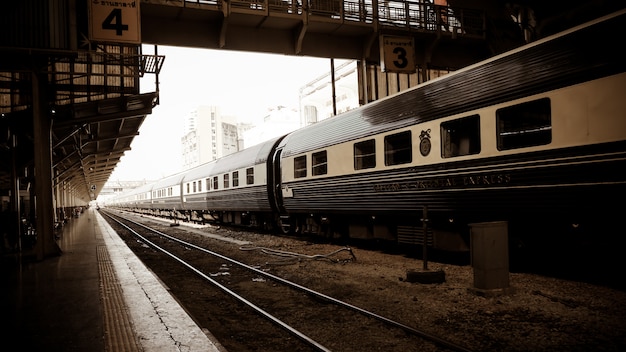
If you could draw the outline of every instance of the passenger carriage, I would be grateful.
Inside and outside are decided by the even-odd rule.
[[[189,220],[184,211],[182,195],[181,183],[186,173],[182,172],[167,177],[154,183],[151,190],[151,203],[150,208],[153,215],[167,217],[175,219]]]
[[[508,220],[524,231],[553,225],[592,229],[603,224],[609,229],[626,209],[623,204],[607,201],[617,194],[626,194],[626,146],[626,56],[618,45],[607,45],[602,39],[609,34],[620,37],[626,34],[623,12],[504,54],[339,116],[289,134],[278,146],[281,157],[281,194],[283,201],[283,220],[288,221],[287,229],[326,231],[351,237],[392,239],[414,244],[423,235],[421,221],[425,208],[434,234],[434,246],[445,250],[466,250],[470,222]]]
[[[266,227],[273,223],[273,215],[268,192],[268,178],[273,181],[273,176],[268,174],[267,159],[279,138],[275,138],[236,153],[225,156],[215,161],[195,169],[185,178],[183,187],[187,208],[200,212],[204,206],[204,217],[226,223],[252,225]],[[195,181],[197,188],[193,188]],[[202,183],[203,187],[201,192],[200,189]],[[193,206],[189,204],[193,200]]]
[[[151,194],[152,184],[147,184],[133,189],[126,193],[118,195],[106,201],[106,205],[110,207],[115,207],[126,210],[146,214],[151,213]]]
[[[186,217],[195,222],[203,222],[206,220],[214,220],[210,215],[207,206],[207,195],[212,186],[212,180],[210,176],[215,165],[215,162],[209,162],[194,168],[186,172],[181,182],[182,190],[182,199],[183,207],[186,213]]]

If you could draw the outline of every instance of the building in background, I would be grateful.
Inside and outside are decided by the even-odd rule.
[[[250,147],[271,139],[277,137],[284,135],[301,127],[300,119],[296,108],[289,108],[282,106],[278,106],[268,110],[267,114],[263,118],[263,122],[247,130],[242,133],[244,149]]]
[[[357,61],[352,60],[335,67],[334,82],[335,98],[333,102],[333,91],[332,76],[330,72],[319,77],[300,88],[300,117],[302,126],[306,126],[359,107],[358,76],[357,65]]]
[[[242,133],[243,139],[243,144],[245,148],[255,145],[273,138],[281,136],[300,128],[340,114],[358,107],[359,106],[357,61],[349,61],[335,68],[334,83],[335,98],[333,100],[333,91],[332,76],[329,72],[309,82],[300,88],[299,97],[299,109],[280,106],[270,108],[268,112],[263,118],[263,122],[259,125]]]
[[[237,124],[234,118],[222,115],[218,106],[200,106],[186,116],[184,134],[181,138],[183,163],[182,161],[183,170],[186,170],[229,154],[231,154],[239,150],[239,141]]]

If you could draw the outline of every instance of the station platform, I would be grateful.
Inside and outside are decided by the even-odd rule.
[[[199,327],[152,272],[139,260],[95,209],[87,209],[79,217],[70,219],[64,228],[57,242],[63,254],[40,261],[29,261],[18,258],[11,263],[5,257],[2,264],[1,307],[0,319],[2,323],[0,334],[4,345],[22,351],[209,351],[226,351],[210,334]]]

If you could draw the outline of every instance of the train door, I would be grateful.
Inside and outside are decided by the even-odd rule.
[[[281,166],[280,160],[282,149],[274,148],[268,159],[267,172],[268,173],[267,178],[268,195],[273,212],[280,214],[286,213],[283,203],[281,185]]]
[[[274,221],[276,225],[283,233],[287,234],[292,233],[293,229],[295,228],[292,223],[293,221],[287,212],[283,204],[281,169],[281,160],[282,148],[278,148],[273,150],[268,161],[269,164],[267,168],[268,170],[268,194],[274,215]]]

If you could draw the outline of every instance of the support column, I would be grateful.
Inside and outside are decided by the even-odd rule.
[[[332,57],[330,60],[331,86],[332,94],[333,113],[333,117],[337,115],[336,97],[335,78],[335,73],[334,60]]]
[[[368,87],[369,85],[368,77],[367,72],[367,64],[366,59],[364,56],[361,60],[360,65],[358,65],[358,70],[361,84],[359,88],[361,92],[362,96],[361,104],[364,105],[368,103],[369,103]]]
[[[35,169],[35,200],[35,208],[37,239],[35,249],[37,260],[42,260],[48,256],[59,255],[61,251],[54,239],[54,214],[52,190],[52,145],[51,120],[48,111],[48,98],[46,93],[48,84],[46,75],[35,70],[32,74],[33,108],[34,165]]]
[[[21,252],[21,225],[20,216],[21,212],[20,195],[20,182],[19,175],[17,171],[17,152],[18,140],[16,135],[12,133],[11,139],[12,143],[12,150],[11,185],[10,208],[11,209],[10,224],[8,233],[9,239],[9,243],[11,251],[17,250],[17,251]]]

